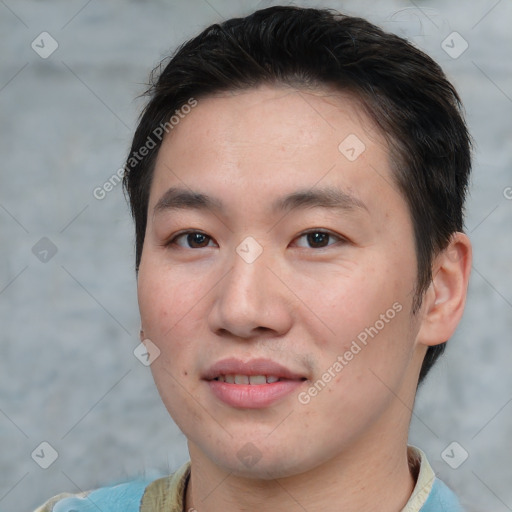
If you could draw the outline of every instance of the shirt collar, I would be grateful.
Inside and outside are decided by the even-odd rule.
[[[417,447],[409,445],[407,449],[407,453],[410,467],[413,474],[417,474],[416,484],[410,497],[407,503],[401,512],[419,512],[428,498],[435,480],[435,473],[430,465],[424,452]]]

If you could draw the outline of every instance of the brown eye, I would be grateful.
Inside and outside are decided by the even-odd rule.
[[[342,237],[329,232],[317,230],[315,231],[311,231],[304,233],[297,238],[297,246],[304,248],[308,248],[319,249],[333,245],[338,242],[344,240]]]
[[[180,247],[186,248],[190,248],[194,249],[203,248],[210,246],[210,242],[213,241],[211,237],[201,232],[195,231],[190,231],[188,232],[184,232],[176,236],[170,241],[168,245],[176,245]]]
[[[322,232],[314,232],[312,233],[308,233],[306,236],[308,244],[313,248],[324,247],[328,244],[330,235],[326,233]]]

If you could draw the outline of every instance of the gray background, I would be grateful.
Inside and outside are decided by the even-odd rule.
[[[119,185],[100,202],[91,193],[122,166],[142,103],[134,98],[143,91],[150,69],[177,44],[212,22],[247,13],[271,2],[212,0],[193,0],[185,2],[141,1],[26,1],[0,0],[0,32],[3,40],[0,55],[0,178],[0,511],[30,510],[56,492],[82,490],[143,475],[150,477],[173,470],[188,457],[184,437],[169,418],[155,390],[150,373],[132,354],[138,343],[139,325],[133,264],[133,237],[131,220]],[[510,371],[512,316],[512,199],[511,161],[512,157],[512,4],[508,1],[447,2],[386,0],[378,2],[356,1],[305,2],[301,5],[328,6],[364,17],[411,39],[440,63],[461,93],[476,145],[472,191],[468,205],[467,228],[474,245],[474,267],[465,316],[445,355],[418,395],[409,441],[424,449],[438,474],[459,493],[468,510],[512,511],[512,375]],[[30,454],[44,440],[58,451],[58,459],[45,471],[36,464]],[[60,46],[48,59],[42,59],[30,46],[42,31],[48,31]],[[455,30],[470,44],[467,50],[455,60],[442,49],[441,42]],[[49,237],[58,252],[45,262],[38,259],[31,249],[43,237]],[[459,443],[453,458],[468,452],[468,460],[453,470],[440,455],[453,440]]]

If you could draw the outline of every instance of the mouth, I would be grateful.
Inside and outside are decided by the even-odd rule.
[[[274,404],[283,399],[301,386],[306,381],[307,377],[271,360],[263,359],[255,359],[245,362],[232,358],[220,361],[212,366],[203,376],[215,398],[232,407],[250,409],[263,408]]]
[[[212,380],[219,382],[225,382],[230,384],[243,385],[261,385],[270,384],[293,379],[288,379],[276,376],[277,375],[252,375],[230,374],[225,375],[220,375]],[[306,380],[305,377],[299,380]]]

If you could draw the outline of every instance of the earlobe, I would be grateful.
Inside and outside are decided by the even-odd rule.
[[[464,233],[456,232],[452,237],[450,244],[435,258],[433,266],[433,276],[431,284],[424,297],[423,317],[417,339],[418,344],[429,346],[437,345],[446,342],[452,335],[462,316],[464,309],[472,261],[471,244],[468,237]]]
[[[143,327],[141,327],[139,335],[140,340],[141,344],[145,338],[144,330],[141,328]]]

